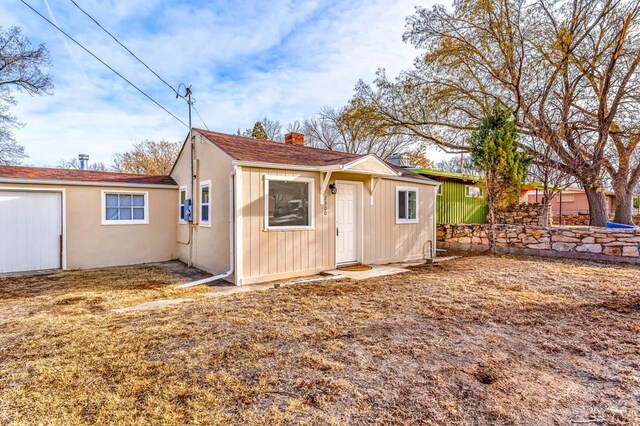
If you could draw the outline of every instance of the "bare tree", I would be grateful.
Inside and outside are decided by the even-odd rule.
[[[393,133],[376,120],[369,106],[353,103],[339,110],[331,107],[325,107],[315,116],[304,120],[300,127],[310,145],[320,148],[357,154],[375,154],[385,160],[394,153],[401,153],[411,149],[416,145],[415,139],[407,136]]]
[[[267,136],[267,139],[273,141],[282,141],[283,139],[282,130],[282,126],[279,121],[275,120],[270,120],[265,116],[260,122]]]
[[[440,5],[428,10],[419,6],[409,19],[405,39],[426,52],[416,60],[414,69],[403,73],[395,82],[387,80],[384,71],[380,72],[374,89],[361,82],[357,87],[357,98],[373,104],[381,119],[401,133],[414,135],[453,152],[469,150],[462,141],[496,101],[501,100],[515,112],[517,126],[525,141],[536,139],[551,147],[554,167],[576,177],[582,185],[589,200],[592,225],[604,226],[607,220],[602,174],[616,121],[630,115],[623,106],[637,105],[636,90],[638,56],[637,26],[639,2],[620,0],[531,1],[527,0],[459,0],[452,13]],[[525,145],[534,161],[545,154]],[[636,146],[628,143],[625,152],[635,151]],[[625,169],[621,162],[617,167]]]
[[[24,146],[20,144],[13,138],[12,129],[17,126],[13,117],[8,115],[7,110],[9,108],[0,104],[0,165],[7,165],[20,164],[23,159],[27,157]]]
[[[25,91],[32,95],[52,94],[53,86],[50,76],[43,71],[49,66],[49,57],[47,49],[42,44],[34,48],[30,41],[23,36],[19,28],[13,27],[5,32],[0,26],[0,164],[18,164],[27,156],[24,147],[13,138],[13,130],[20,125],[14,116],[9,113],[9,107],[16,104],[12,90]]]
[[[550,146],[535,139],[530,142],[530,146],[534,146],[536,151],[542,153],[532,163],[529,169],[528,179],[535,184],[539,183],[542,184],[542,191],[543,217],[544,223],[552,224],[552,212],[551,208],[553,199],[563,191],[577,183],[576,178],[562,169],[555,168],[559,162]]]
[[[439,161],[434,164],[434,168],[438,170],[454,172],[471,174],[475,173],[475,167],[472,162],[469,154],[462,153],[455,156],[451,156],[444,160]]]
[[[178,156],[181,145],[179,142],[172,142],[164,140],[158,141],[145,140],[144,142],[135,143],[132,150],[124,153],[117,153],[114,157],[113,169],[117,172],[126,173],[160,175],[166,175],[170,173],[172,167]]]
[[[62,159],[58,162],[57,167],[63,169],[73,169],[80,170],[80,163],[78,157],[73,157],[69,159]],[[108,171],[108,168],[105,163],[101,162],[93,162],[88,164],[88,170],[99,171]]]

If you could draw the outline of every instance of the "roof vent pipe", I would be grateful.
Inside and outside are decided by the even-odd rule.
[[[79,163],[79,169],[82,170],[88,170],[89,155],[85,154],[80,154],[78,155]]]

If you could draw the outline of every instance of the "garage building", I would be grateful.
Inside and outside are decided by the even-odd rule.
[[[175,252],[177,210],[167,207],[176,205],[177,186],[170,176],[154,176],[79,170],[71,170],[0,165],[0,273],[5,273],[55,269],[76,269],[136,264],[174,259],[178,256]]]

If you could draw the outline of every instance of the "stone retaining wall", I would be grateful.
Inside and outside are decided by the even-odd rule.
[[[564,215],[564,213],[560,219],[560,216],[554,214],[553,220],[553,224],[571,226],[589,226],[590,216],[587,212],[584,214],[574,214]],[[640,215],[633,215],[632,217],[635,224],[640,226]],[[613,221],[613,216],[610,216],[609,219]]]
[[[544,209],[544,205],[540,203],[521,203],[506,210],[496,211],[496,223],[518,225],[527,225],[546,226],[551,224],[545,222],[550,219],[548,214],[545,219]]]
[[[632,230],[622,230],[588,227],[544,227],[520,225],[496,225],[496,251],[507,253],[616,261],[640,264],[640,229]],[[439,247],[467,250],[484,250],[488,248],[489,241],[487,231],[488,225],[445,224],[438,225],[437,238]]]
[[[569,226],[588,226],[590,221],[590,216],[587,212],[587,214],[574,214],[558,216],[559,215],[554,215],[553,220],[553,224]]]

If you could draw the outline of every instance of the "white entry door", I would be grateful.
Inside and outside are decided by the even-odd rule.
[[[359,210],[358,196],[359,186],[354,183],[337,182],[336,207],[336,264],[355,263],[359,261]]]
[[[0,273],[29,271],[51,269],[57,269],[61,267],[61,243],[62,225],[61,192],[4,191],[0,191]]]

